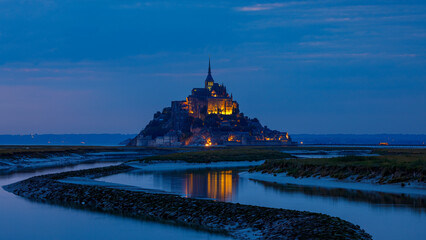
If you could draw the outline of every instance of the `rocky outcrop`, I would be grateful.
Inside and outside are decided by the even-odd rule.
[[[93,178],[132,170],[129,166],[119,165],[121,166],[94,169],[47,175],[35,177],[4,187],[5,189],[18,195],[33,200],[58,204],[138,218],[157,220],[215,231],[223,232],[239,239],[371,239],[370,235],[366,233],[357,226],[338,218],[322,214],[289,210],[260,207],[208,200],[194,199],[168,194],[157,194],[116,189],[104,187],[81,185],[59,182],[58,180],[70,177],[88,177]]]
[[[158,146],[165,147],[185,145],[203,145],[207,146],[214,145],[287,145],[294,144],[287,133],[269,129],[265,126],[262,126],[256,118],[251,119],[240,112],[238,102],[233,100],[232,94],[228,94],[226,87],[222,84],[215,83],[209,67],[208,75],[205,81],[204,88],[193,88],[190,95],[183,101],[171,101],[171,107],[164,108],[162,112],[155,113],[153,119],[133,140],[129,142],[128,146]]]
[[[230,115],[221,115],[211,114],[201,118],[196,118],[189,116],[187,112],[177,107],[169,107],[162,110],[164,111],[155,113],[153,118],[143,130],[133,139],[126,145],[131,146],[177,147],[184,145],[192,145],[194,146],[207,145],[288,145],[293,144],[290,137],[287,133],[269,129],[267,126],[262,126],[258,119],[254,118],[249,118],[242,113]]]

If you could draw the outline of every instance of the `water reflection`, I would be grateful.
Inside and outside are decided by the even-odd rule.
[[[372,191],[344,189],[345,188],[333,188],[310,186],[291,184],[281,184],[272,182],[248,179],[245,182],[240,179],[238,174],[243,169],[238,169],[216,170],[212,169],[210,170],[165,171],[145,172],[135,172],[132,174],[127,173],[105,177],[98,180],[136,186],[144,188],[162,190],[182,195],[186,197],[203,198],[207,198],[222,201],[240,201],[242,197],[239,191],[250,192],[247,186],[250,182],[254,184],[261,185],[262,190],[275,192],[283,197],[293,194],[301,194],[307,197],[320,197],[324,199],[337,200],[342,200],[350,202],[367,203],[376,207],[386,207],[407,208],[419,212],[426,212],[426,198],[422,195],[388,193]]]
[[[74,166],[53,168],[23,173],[17,173],[0,176],[0,238],[4,240],[51,239],[71,240],[78,239],[86,240],[99,239],[105,240],[126,239],[182,239],[211,239],[230,239],[230,237],[185,227],[166,224],[129,218],[96,212],[82,210],[54,205],[40,203],[26,199],[5,191],[1,187],[2,186],[34,176],[59,172],[92,168],[119,164],[120,163],[99,163],[81,164]]]
[[[186,197],[208,198],[223,201],[231,201],[238,187],[238,174],[233,170],[225,170],[223,171],[203,171],[183,172],[174,172],[166,175],[160,174],[154,174],[153,178],[154,182],[161,183],[170,183],[170,191],[182,194]],[[163,190],[169,187],[163,186]]]
[[[426,197],[419,195],[412,195],[388,193],[369,191],[355,190],[339,188],[331,188],[307,186],[292,184],[282,184],[252,179],[251,180],[264,186],[264,188],[285,193],[302,193],[309,196],[318,196],[326,198],[338,199],[342,199],[355,202],[364,202],[385,207],[408,207],[420,212],[426,212]]]
[[[220,169],[176,171],[158,171],[125,173],[103,177],[98,180],[170,192],[188,197],[209,198],[223,201],[267,207],[280,208],[323,213],[339,217],[359,225],[372,235],[376,239],[425,239],[426,233],[425,225],[426,221],[426,200],[424,196],[397,194],[366,191],[318,187],[310,187],[298,185],[285,185],[251,180],[247,178],[239,178],[238,173],[246,170],[241,169]]]
[[[213,172],[209,172],[207,176],[207,196],[210,198],[217,199],[223,201],[228,201],[232,199],[233,184],[237,185],[237,181],[233,181],[232,173],[232,169],[227,171]],[[236,178],[233,179],[237,180],[239,178],[236,174]]]

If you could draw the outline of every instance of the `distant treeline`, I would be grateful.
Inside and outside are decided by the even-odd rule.
[[[426,141],[426,134],[291,134],[292,139],[298,143],[303,142],[303,144],[329,144],[333,145],[340,144],[345,145],[349,144],[364,145],[377,145],[380,143],[387,143],[390,145],[425,145]]]
[[[33,135],[0,135],[0,145],[125,145],[124,141],[125,141],[136,136],[136,134],[39,134],[35,134]]]

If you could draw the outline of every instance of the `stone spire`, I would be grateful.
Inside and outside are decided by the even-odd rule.
[[[205,88],[208,88],[211,92],[212,87],[214,83],[214,82],[213,78],[211,74],[211,70],[210,57],[209,58],[209,63],[208,74],[205,81]]]

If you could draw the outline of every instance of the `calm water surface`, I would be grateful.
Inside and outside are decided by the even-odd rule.
[[[209,239],[229,239],[228,237],[182,227],[121,217],[105,214],[52,205],[33,202],[7,192],[0,188],[0,239],[5,240],[16,240],[41,239],[45,240],[54,239],[68,240],[66,239],[100,239],[104,240],[113,239]],[[38,171],[31,173],[24,173],[2,176],[0,176],[0,187],[12,183],[37,175],[66,171],[98,167],[112,165],[112,163],[97,163],[95,164],[83,164],[72,167],[67,167]]]
[[[239,177],[238,173],[246,170],[242,169],[211,169],[209,170],[163,171],[151,172],[137,172],[125,173],[104,177],[99,180],[167,191],[180,194],[188,197],[209,198],[221,201],[237,202],[247,204],[278,208],[301,210],[323,213],[339,217],[359,225],[376,239],[426,239],[426,196],[412,196],[364,191],[324,188],[320,187],[308,187],[297,185],[286,185],[252,180]]]

